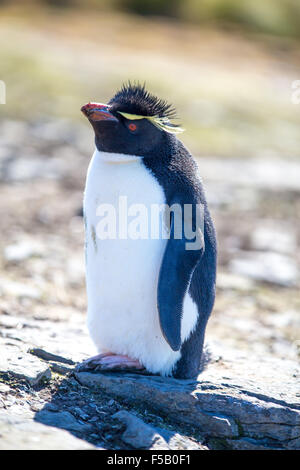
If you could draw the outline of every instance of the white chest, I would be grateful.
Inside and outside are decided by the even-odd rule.
[[[84,200],[84,212],[85,216],[87,255],[94,252],[94,257],[102,256],[110,250],[124,254],[128,257],[128,263],[141,262],[141,251],[146,250],[144,254],[149,258],[154,255],[153,250],[160,250],[165,246],[167,231],[164,221],[164,215],[165,196],[162,188],[152,174],[143,164],[141,158],[137,157],[100,153],[97,150],[94,154],[88,170]]]
[[[103,352],[107,350],[139,359],[150,371],[168,374],[180,356],[179,352],[172,351],[162,335],[157,308],[157,287],[160,266],[167,241],[162,212],[160,218],[160,228],[156,222],[153,233],[153,214],[157,214],[157,207],[165,205],[165,196],[162,188],[143,164],[141,158],[101,153],[96,151],[89,166],[84,197],[84,210],[86,230],[86,276],[88,303],[88,326],[92,337],[99,351]],[[184,336],[188,334],[195,323],[196,315],[193,308],[193,314],[186,316],[187,321],[183,320]],[[189,308],[192,300],[187,295],[186,303]]]

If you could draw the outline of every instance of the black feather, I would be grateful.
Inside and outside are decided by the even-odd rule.
[[[176,113],[175,109],[172,105],[150,93],[145,88],[145,84],[133,83],[130,82],[123,84],[122,88],[118,91],[108,104],[111,105],[111,112],[115,112],[119,111],[144,116],[157,116],[163,118],[172,119],[176,118]]]

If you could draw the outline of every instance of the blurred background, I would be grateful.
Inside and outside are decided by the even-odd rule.
[[[10,315],[65,322],[80,314],[85,320],[86,300],[84,277],[83,226],[80,210],[87,166],[93,151],[93,132],[80,112],[81,105],[91,100],[106,102],[127,79],[144,81],[150,91],[175,104],[185,131],[181,138],[196,157],[218,233],[219,247],[219,268],[216,306],[208,326],[207,339],[242,350],[294,359],[299,355],[300,336],[299,253],[300,231],[300,106],[296,80],[300,80],[300,4],[298,0],[271,0],[242,2],[238,0],[86,0],[62,0],[18,1],[0,0],[0,78],[6,85],[6,104],[0,104],[0,310],[6,324]]]

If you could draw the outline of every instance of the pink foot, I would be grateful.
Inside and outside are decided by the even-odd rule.
[[[76,365],[76,371],[82,371],[95,370],[100,360],[108,356],[112,356],[115,354],[110,352],[105,352],[107,353],[102,353],[91,357]]]
[[[119,355],[112,353],[103,353],[88,359],[81,363],[76,366],[76,369],[78,372],[95,370],[93,371],[103,371],[118,370],[127,371],[131,370],[136,371],[141,371],[145,369],[143,365],[139,361],[123,355]]]

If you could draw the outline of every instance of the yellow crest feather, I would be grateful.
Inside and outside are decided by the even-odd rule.
[[[117,112],[127,119],[132,120],[148,119],[151,122],[157,127],[161,130],[163,130],[169,133],[175,134],[179,133],[184,132],[184,129],[180,127],[174,126],[172,125],[171,121],[167,118],[161,118],[158,116],[144,116],[127,113],[119,111]]]

